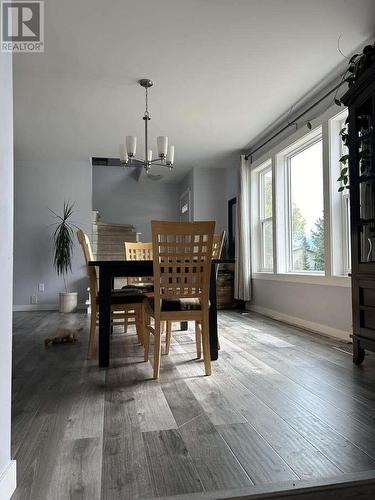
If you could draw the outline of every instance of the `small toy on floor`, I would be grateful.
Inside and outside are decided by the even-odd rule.
[[[56,337],[47,337],[44,342],[46,348],[49,348],[51,344],[73,343],[77,341],[79,335],[83,328],[72,330],[73,329],[58,328]]]

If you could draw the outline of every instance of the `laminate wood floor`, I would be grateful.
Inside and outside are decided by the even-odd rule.
[[[79,499],[97,500],[151,498],[249,488],[290,481],[321,480],[375,469],[375,357],[369,354],[361,367],[354,367],[344,343],[316,335],[251,313],[232,312],[219,312],[220,359],[213,363],[213,376],[204,377],[203,361],[196,361],[193,329],[183,332],[174,330],[170,355],[162,357],[161,376],[158,381],[151,380],[152,366],[143,362],[143,352],[131,326],[127,335],[115,330],[111,347],[111,368],[100,371],[96,362],[85,360],[89,320],[84,314],[64,315],[53,312],[15,313],[14,322],[12,456],[17,460],[18,486],[12,500]],[[70,328],[84,327],[79,342],[73,345],[57,345],[45,350],[43,342],[45,337],[54,335],[59,326]]]

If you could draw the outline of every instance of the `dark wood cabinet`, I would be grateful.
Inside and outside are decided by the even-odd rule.
[[[348,106],[349,112],[348,133],[350,189],[351,229],[353,330],[353,362],[359,364],[363,361],[366,348],[375,352],[375,146],[375,63],[367,71],[360,76],[356,82],[342,98],[343,103]]]

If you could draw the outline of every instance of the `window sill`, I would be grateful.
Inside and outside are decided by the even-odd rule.
[[[284,273],[277,274],[269,272],[256,272],[252,274],[252,279],[267,280],[283,282],[299,283],[304,284],[309,284],[322,285],[344,287],[351,288],[351,278],[346,276],[326,276],[322,275],[302,274]]]

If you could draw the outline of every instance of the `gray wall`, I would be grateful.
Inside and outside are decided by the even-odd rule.
[[[106,167],[94,166],[93,170],[92,185],[92,204],[94,210],[99,210],[102,222],[133,224],[137,232],[141,232],[141,241],[150,241],[151,237],[150,220],[178,220],[178,190],[177,185],[160,181],[155,181],[144,179],[138,182],[134,176],[135,172],[130,169],[124,170],[118,167]]]
[[[91,166],[88,159],[73,161],[15,161],[15,228],[14,281],[14,306],[30,305],[30,295],[38,294],[38,303],[44,306],[58,304],[58,293],[64,289],[62,279],[58,278],[53,268],[53,250],[52,246],[53,220],[48,208],[61,213],[64,200],[75,201],[75,213],[73,219],[76,225],[82,228],[86,231],[91,232]],[[72,291],[79,291],[79,301],[84,302],[87,297],[87,283],[82,251],[77,241],[75,241],[72,269],[72,274],[67,278]],[[38,283],[45,283],[45,292],[38,292]]]
[[[226,184],[226,199],[227,201],[237,196],[238,192],[239,180],[239,172],[240,158],[238,158],[237,164],[230,167],[226,168],[225,172]]]
[[[250,306],[259,306],[291,317],[300,319],[304,321],[315,323],[323,326],[322,332],[327,333],[336,334],[329,329],[342,331],[342,336],[349,340],[348,336],[343,334],[351,331],[352,327],[351,312],[351,288],[346,287],[323,285],[294,283],[270,280],[252,279],[253,291],[253,299]]]
[[[194,168],[193,182],[194,188],[193,194],[194,204],[194,220],[216,220],[216,226],[215,231],[219,232],[226,228],[227,224],[227,206],[225,201],[226,193],[226,169],[204,168]]]
[[[192,220],[216,220],[216,231],[221,231],[227,228],[227,200],[234,196],[233,192],[236,181],[234,185],[231,173],[237,169],[230,169],[199,168],[196,167],[189,172],[180,183],[178,187],[179,196],[189,188],[191,192],[191,200]]]
[[[0,357],[0,498],[7,500],[5,484],[10,484],[10,445],[11,417],[11,366],[12,344],[12,271],[13,259],[12,255],[13,245],[13,129],[12,74],[12,55],[0,53],[0,110],[1,120],[0,143],[0,233],[1,237],[0,252],[0,282],[2,287],[0,305],[0,336],[1,340]]]

